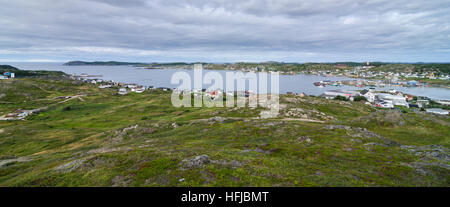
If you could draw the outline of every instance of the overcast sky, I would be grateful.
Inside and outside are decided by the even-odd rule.
[[[192,62],[196,61],[219,62],[254,61],[316,62],[349,61],[450,62],[450,0],[444,0],[251,0],[129,0],[125,1],[111,0],[0,0],[0,62],[27,61],[109,60],[151,62],[183,61]]]

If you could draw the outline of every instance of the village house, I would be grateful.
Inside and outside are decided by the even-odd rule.
[[[132,88],[136,88],[139,86],[136,84],[125,84],[125,87],[127,88],[134,89]]]
[[[25,119],[25,118],[33,113],[33,110],[25,110],[19,109],[11,113],[10,113],[0,117],[0,120],[20,120]],[[38,112],[40,111],[35,111]]]
[[[127,89],[125,88],[120,88],[118,92],[119,95],[127,95]]]
[[[137,93],[141,93],[145,91],[145,88],[142,86],[137,86],[136,88],[132,88],[131,91]]]
[[[450,111],[439,108],[430,108],[426,109],[426,112],[440,115],[447,115],[450,113],[448,112]]]
[[[443,105],[448,105],[446,106],[450,105],[450,100],[440,100],[436,102]]]
[[[377,102],[375,105],[378,107],[383,108],[387,108],[391,109],[395,107],[394,106],[392,102],[386,101],[382,101],[384,102]]]
[[[15,73],[8,72],[4,72],[3,75],[0,75],[0,79],[7,79],[12,78],[10,79],[15,78]]]
[[[106,88],[110,88],[113,86],[111,85],[101,85],[98,87],[102,89]]]
[[[170,91],[173,89],[166,87],[161,87],[157,88],[160,89],[164,91]]]
[[[409,108],[409,105],[407,101],[406,102],[406,97],[405,97],[401,95],[395,95],[383,93],[379,93],[377,96],[377,100],[378,102],[391,103],[395,106],[395,105],[400,106],[404,106]]]
[[[421,108],[423,108],[427,105],[429,105],[429,100],[422,99],[418,99],[420,100],[417,100],[417,105]]]
[[[365,89],[360,92],[360,93],[362,96],[366,98],[368,102],[374,102],[376,98],[376,95],[378,94],[374,93],[374,89],[372,88],[368,89],[369,90]]]
[[[327,99],[333,99],[339,96],[345,97],[350,100],[353,101],[354,97],[359,96],[360,94],[359,92],[355,91],[337,90],[328,90],[330,91],[326,91],[321,95],[323,96]]]

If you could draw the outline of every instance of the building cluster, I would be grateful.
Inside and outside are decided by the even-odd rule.
[[[195,97],[206,97],[211,99],[212,100],[221,100],[219,99],[225,96],[230,96],[235,97],[233,96],[242,97],[251,97],[249,96],[255,94],[254,92],[250,90],[240,91],[225,91],[218,89],[211,90],[209,89],[194,89],[192,90],[177,90],[180,91],[182,95],[183,94],[191,94]]]
[[[420,72],[393,72],[377,71],[369,70],[368,66],[359,66],[352,69],[344,70],[340,67],[334,70],[328,69],[330,70],[318,70],[312,71],[310,70],[305,73],[326,77],[331,76],[342,76],[354,78],[381,78],[390,82],[394,83],[399,82],[398,85],[407,85],[406,82],[408,81],[398,81],[404,79],[429,79],[433,80],[437,79],[442,80],[450,80],[450,75],[446,74],[437,75],[435,72],[427,71],[419,73]]]
[[[427,108],[427,105],[429,105],[431,100],[426,97],[417,97],[394,90],[384,91],[380,92],[376,92],[374,88],[366,89],[361,91],[339,90],[329,90],[320,95],[328,99],[335,99],[338,97],[343,97],[349,100],[354,101],[358,97],[364,97],[366,104],[381,108],[392,109],[396,106],[400,106],[408,108],[425,108],[426,111],[430,113],[449,115],[449,111],[447,110],[435,108]],[[438,101],[439,104],[446,105],[450,105],[450,101]]]
[[[358,87],[378,87],[382,88],[386,86],[390,86],[409,87],[417,87],[424,86],[424,84],[420,82],[414,80],[410,81],[402,81],[392,82],[381,80],[344,80],[336,81],[326,80],[322,80],[324,81],[315,82],[314,85],[320,88],[322,88],[328,86],[335,86],[340,87],[344,85]]]
[[[129,84],[125,83],[110,81],[106,81],[101,79],[93,78],[91,77],[100,77],[98,76],[84,74],[80,74],[82,75],[72,75],[71,77],[72,79],[84,81],[84,82],[94,84],[99,86],[97,87],[101,89],[110,88],[117,88],[118,91],[117,94],[122,95],[127,95],[129,91],[130,92],[138,93],[142,93],[146,90],[150,90],[155,88],[153,86],[147,87],[140,85],[132,83]]]
[[[38,113],[45,109],[47,109],[47,107],[43,107],[41,108],[30,110],[19,109],[14,111],[14,112],[6,114],[7,115],[0,116],[0,120],[22,120],[26,118],[27,116]]]
[[[0,79],[11,79],[15,78],[15,73],[7,72],[5,72],[1,75],[0,73]]]

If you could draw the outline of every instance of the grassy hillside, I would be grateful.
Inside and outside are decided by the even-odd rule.
[[[170,93],[157,90],[123,96],[115,96],[116,89],[99,89],[93,85],[65,79],[41,78],[27,78],[10,80],[0,80],[0,116],[20,108],[31,109],[50,105],[47,110],[18,121],[0,121],[0,186],[450,186],[449,161],[450,133],[449,118],[417,112],[404,113],[393,111],[378,110],[357,102],[343,102],[312,97],[282,96],[280,117],[276,119],[256,119],[262,109],[238,108],[174,108],[170,101]],[[64,102],[59,96],[84,95]]]
[[[66,75],[62,72],[56,71],[49,71],[33,70],[35,71],[27,70],[21,70],[12,66],[8,65],[0,65],[0,74],[4,74],[2,73],[7,72],[15,73],[15,75],[17,78],[24,77],[40,77],[47,76],[45,77],[52,76],[56,76],[58,77]]]

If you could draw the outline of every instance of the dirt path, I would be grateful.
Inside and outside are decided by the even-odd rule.
[[[1,167],[10,163],[17,162],[26,162],[32,160],[31,158],[27,157],[21,157],[12,159],[1,160],[0,163],[0,167]]]
[[[306,122],[321,123],[325,123],[325,121],[317,120],[310,119],[294,118],[284,118],[280,120],[285,121],[299,121]]]

